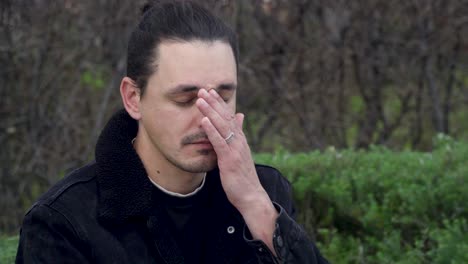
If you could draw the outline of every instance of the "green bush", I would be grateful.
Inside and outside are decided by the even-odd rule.
[[[380,146],[372,146],[369,151],[357,150],[337,150],[330,148],[323,152],[291,154],[283,150],[273,154],[256,154],[256,163],[271,164],[288,177],[292,184],[298,212],[298,219],[320,246],[324,254],[332,263],[468,263],[468,208],[466,204],[468,193],[466,186],[468,178],[468,144],[464,142],[456,142],[446,136],[438,135],[434,143],[434,151],[426,153],[409,151],[395,152]]]
[[[448,137],[440,135],[435,139],[433,152],[427,153],[407,151],[396,152],[374,145],[369,151],[357,150],[337,150],[330,148],[323,152],[317,152],[292,154],[282,150],[274,154],[258,154],[254,157],[257,163],[269,164],[277,168],[288,177],[292,184],[298,212],[298,220],[316,241],[323,254],[333,263],[468,263],[468,215],[466,183],[468,179],[468,143],[454,141]],[[12,263],[16,252],[17,237],[0,239],[0,263]]]
[[[0,263],[6,263],[4,264],[10,263],[14,263],[14,261],[17,249],[18,243],[18,239],[20,239],[17,236],[13,237],[0,237]]]

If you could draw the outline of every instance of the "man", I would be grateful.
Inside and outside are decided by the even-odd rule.
[[[191,2],[173,1],[147,7],[142,19],[129,40],[127,77],[122,80],[120,90],[125,109],[115,114],[103,130],[96,146],[96,161],[73,172],[43,195],[27,214],[22,229],[16,263],[326,263],[299,225],[292,218],[294,214],[289,184],[275,169],[265,166],[254,165],[246,139],[242,131],[243,115],[235,113],[238,53],[235,34],[220,20],[203,8]]]

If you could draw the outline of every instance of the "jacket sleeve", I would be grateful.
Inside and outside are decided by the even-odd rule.
[[[281,263],[318,263],[316,264],[328,263],[322,256],[314,244],[308,237],[306,233],[300,225],[288,215],[284,209],[276,203],[275,206],[279,212],[279,215],[276,222],[276,228],[273,237],[273,243],[277,256],[279,256]]]
[[[269,263],[320,264],[328,264],[327,260],[322,256],[316,247],[313,242],[311,242],[303,228],[290,217],[281,206],[274,202],[274,204],[279,213],[279,215],[276,221],[276,225],[273,237],[273,243],[277,257],[271,252],[263,241],[259,240],[252,240],[250,233],[247,227],[245,227],[244,234],[244,238],[248,244],[256,250],[259,262],[263,264]]]
[[[273,244],[277,258],[276,258],[263,241],[259,240],[252,240],[252,236],[246,226],[244,230],[244,238],[249,245],[255,249],[260,263],[271,263],[324,264],[328,262],[320,253],[316,246],[309,238],[305,230],[295,221],[296,213],[292,196],[291,187],[289,183],[278,171],[279,180],[274,183],[263,182],[272,199],[275,207],[279,214],[276,220],[275,230],[273,236]]]
[[[16,263],[53,263],[59,260],[63,263],[88,263],[88,261],[83,255],[80,250],[78,237],[71,223],[60,213],[46,205],[36,205],[25,216],[20,233],[20,239],[16,259]]]

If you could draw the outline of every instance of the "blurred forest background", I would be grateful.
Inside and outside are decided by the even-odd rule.
[[[268,152],[284,149],[292,152],[322,150],[332,146],[337,149],[366,149],[374,145],[382,145],[392,149],[431,151],[433,137],[440,132],[459,140],[468,140],[468,0],[367,0],[345,1],[301,0],[201,1],[228,21],[239,34],[241,56],[239,68],[239,111],[246,113],[246,132],[254,152]],[[25,211],[38,196],[69,171],[82,165],[94,158],[94,145],[101,130],[112,113],[121,107],[118,86],[125,72],[127,38],[140,16],[140,8],[146,0],[108,0],[0,0],[0,145],[0,234],[15,234]]]

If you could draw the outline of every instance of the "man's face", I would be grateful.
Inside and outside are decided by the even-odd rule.
[[[215,89],[226,102],[230,111],[235,112],[237,77],[235,60],[231,47],[226,43],[221,41],[207,42],[203,41],[175,42],[166,41],[161,43],[158,48],[158,54],[157,67],[149,79],[143,96],[140,101],[141,118],[139,124],[139,133],[142,137],[142,141],[150,147],[151,158],[156,162],[168,162],[179,169],[190,172],[204,172],[213,169],[216,165],[216,154],[201,126],[201,120],[203,116],[195,104],[197,97],[198,89]]]

